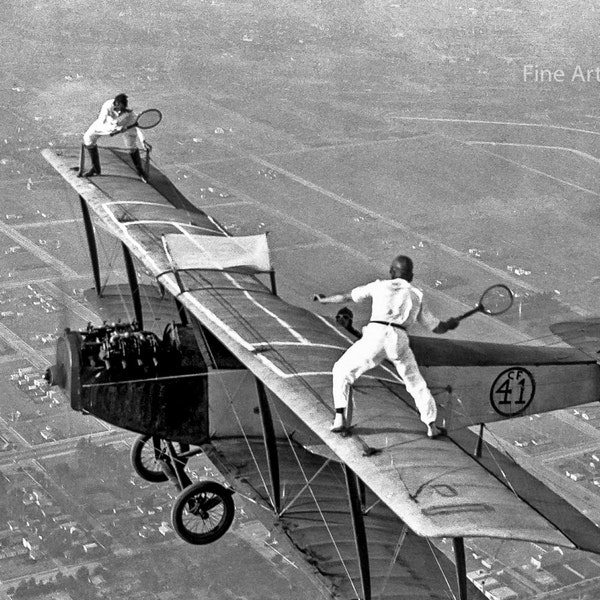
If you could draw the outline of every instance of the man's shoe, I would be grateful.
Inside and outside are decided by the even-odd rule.
[[[330,429],[331,432],[338,433],[345,431],[347,428],[345,420],[344,415],[340,413],[336,413],[334,421]]]
[[[84,172],[84,177],[92,177],[101,174],[101,168],[98,147],[96,146],[86,146],[87,151],[90,157],[92,163],[92,167],[85,173]]]
[[[135,150],[131,152],[131,158],[134,165],[137,173],[139,177],[142,182],[147,183],[147,177],[142,163],[140,154],[139,149],[135,149]]]
[[[445,429],[439,427],[433,422],[427,425],[427,436],[431,439],[433,439],[443,435],[445,435],[446,431]]]

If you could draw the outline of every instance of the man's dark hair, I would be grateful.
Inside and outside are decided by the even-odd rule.
[[[413,264],[412,260],[408,257],[403,255],[398,255],[392,262],[390,268],[390,275],[394,278],[402,278],[409,282],[412,281],[413,275]]]
[[[353,314],[352,310],[347,307],[343,307],[336,313],[336,319],[338,316],[342,317],[346,317],[350,319],[353,319]]]
[[[114,99],[114,103],[117,103],[122,105],[125,107],[129,106],[128,105],[128,97],[126,94],[122,93],[117,95],[116,95]]]

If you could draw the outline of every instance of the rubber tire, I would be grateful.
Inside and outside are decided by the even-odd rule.
[[[159,465],[155,468],[151,468],[144,459],[144,455],[151,451],[152,460],[155,464],[157,459],[154,459],[154,449],[151,435],[140,435],[134,442],[131,448],[130,454],[130,458],[133,469],[140,477],[146,481],[154,483],[166,482],[169,478]],[[190,449],[188,444],[179,443],[179,452],[185,452]],[[183,465],[187,464],[188,458],[181,458]],[[161,440],[161,449],[164,448],[164,440]]]
[[[208,544],[217,540],[227,532],[231,525],[234,517],[235,509],[231,491],[215,481],[205,480],[193,484],[182,491],[176,499],[173,505],[171,515],[173,527],[177,534],[185,541],[191,544],[198,545]],[[211,528],[202,532],[195,531],[188,528],[183,517],[194,518],[188,510],[188,503],[203,499],[207,493],[214,500],[219,499],[218,506],[222,506],[223,512],[218,522]],[[217,507],[212,507],[208,511],[209,517],[204,519],[199,515],[194,516],[201,522],[211,522],[210,512]]]

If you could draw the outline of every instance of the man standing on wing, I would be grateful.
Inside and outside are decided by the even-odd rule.
[[[90,177],[102,174],[97,143],[100,136],[111,136],[122,133],[125,145],[131,155],[132,161],[140,178],[146,183],[146,177],[137,145],[138,139],[147,151],[151,147],[145,140],[142,130],[136,127],[128,128],[137,122],[137,115],[128,106],[128,98],[126,94],[118,94],[115,98],[107,101],[102,105],[99,116],[91,125],[83,136],[83,143],[90,156],[92,166],[83,176]]]
[[[414,399],[422,420],[426,424],[428,437],[435,438],[442,432],[436,425],[437,405],[419,369],[409,343],[407,328],[418,322],[435,333],[442,334],[458,326],[459,320],[452,318],[446,321],[439,321],[423,304],[423,292],[411,284],[413,277],[413,263],[409,257],[400,255],[395,258],[390,267],[390,279],[374,281],[366,285],[357,287],[347,293],[326,296],[319,294],[313,298],[322,303],[360,302],[369,298],[372,302],[371,320],[363,329],[363,335],[342,356],[333,366],[333,396],[336,413],[334,422],[331,428],[332,432],[342,432],[351,425],[345,422],[345,413],[350,397],[351,387],[362,374],[378,365],[386,358],[392,361],[407,390]]]

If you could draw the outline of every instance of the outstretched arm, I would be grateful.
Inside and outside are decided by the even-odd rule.
[[[437,334],[443,334],[450,330],[454,329],[458,326],[460,321],[455,318],[450,318],[444,322],[440,320],[438,324],[432,331]]]
[[[326,296],[322,294],[315,294],[312,299],[322,304],[336,303],[340,303],[353,300],[350,292],[346,293],[343,293]]]
[[[460,321],[455,318],[451,318],[445,321],[440,320],[433,315],[423,303],[419,312],[417,319],[420,323],[436,334],[443,334],[450,330],[454,329],[458,326]]]

